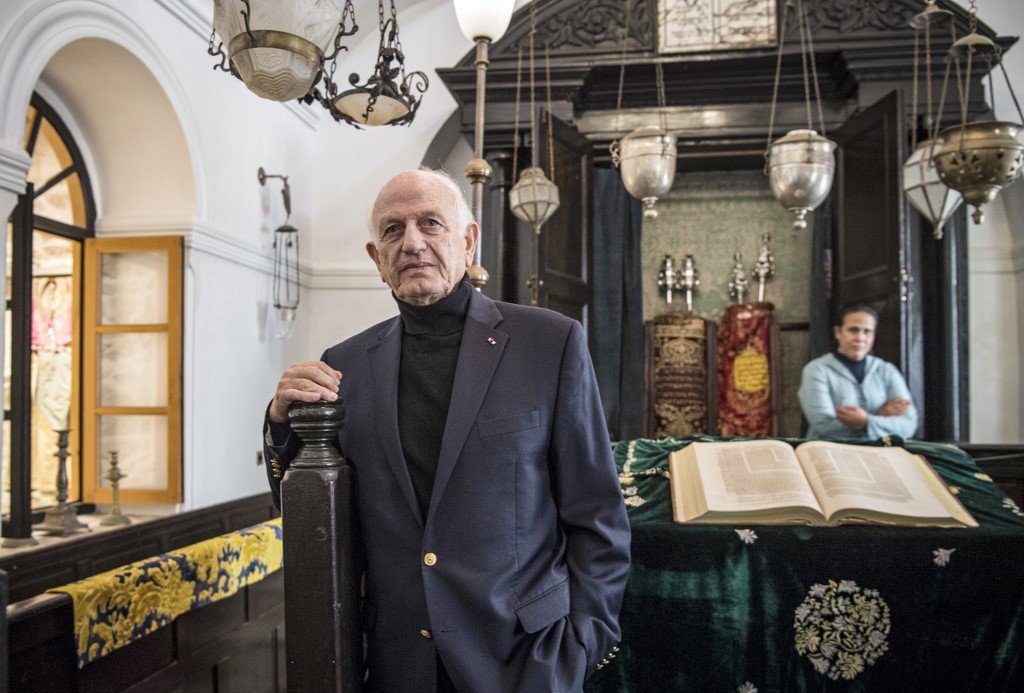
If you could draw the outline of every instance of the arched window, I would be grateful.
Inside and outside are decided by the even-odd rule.
[[[0,502],[4,519],[4,546],[31,543],[32,517],[58,501],[58,454],[67,453],[68,499],[73,502],[81,498],[80,426],[82,253],[84,240],[94,235],[95,210],[89,178],[79,150],[64,123],[39,94],[34,94],[26,114],[24,146],[33,160],[27,176],[28,187],[8,221],[4,375],[3,492]]]

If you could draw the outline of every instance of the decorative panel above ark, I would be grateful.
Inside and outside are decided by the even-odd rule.
[[[614,120],[620,65],[626,63],[623,106],[627,114],[658,105],[653,63],[663,63],[670,125],[693,153],[746,147],[763,151],[775,64],[775,37],[759,47],[733,47],[723,50],[700,49],[659,53],[659,2],[679,3],[683,0],[536,0],[539,30],[548,33],[551,49],[551,81],[555,115],[570,122],[588,120],[578,128],[593,142],[599,162],[609,142],[636,127],[627,117]],[[804,0],[812,33],[828,128],[841,124],[854,110],[868,105],[897,85],[910,86],[913,69],[913,32],[908,19],[921,10],[922,0]],[[516,61],[520,44],[530,31],[529,6],[518,9],[506,34],[489,49],[485,149],[511,145],[515,111]],[[779,130],[802,118],[802,107],[789,109],[804,98],[796,20],[788,17],[779,96]],[[465,133],[472,133],[476,95],[475,51],[469,51],[455,66],[437,71],[460,106],[460,120]],[[962,7],[939,0],[954,13],[958,36],[968,32],[968,15]],[[978,30],[1006,50],[1015,39],[997,36],[985,25]],[[971,113],[986,109],[980,85],[971,93]],[[734,6],[731,0],[695,0],[687,6]],[[950,93],[947,116],[955,118],[955,94]],[[972,66],[975,81],[986,72],[981,63]],[[686,120],[690,108],[703,116]],[[713,116],[706,113],[709,104],[717,107]],[[783,18],[778,12],[775,20],[781,28]]]

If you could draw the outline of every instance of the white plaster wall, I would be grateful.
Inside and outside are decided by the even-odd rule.
[[[1018,181],[1002,192],[999,198],[986,209],[987,220],[980,225],[969,224],[968,254],[969,258],[970,384],[970,439],[977,442],[1020,442],[1024,440],[1024,321],[1024,183]],[[979,4],[979,18],[1002,35],[1024,36],[1024,17],[1019,0],[991,0]],[[1004,55],[1004,65],[1018,98],[1024,98],[1024,46],[1019,42]],[[1020,121],[1002,75],[998,74],[995,83],[996,116],[1004,120]]]
[[[184,508],[197,508],[266,490],[265,471],[255,463],[263,410],[278,375],[289,359],[290,342],[273,337],[273,318],[268,313],[270,277],[266,273],[271,230],[283,221],[278,187],[261,190],[256,175],[258,167],[289,174],[293,189],[293,223],[308,234],[312,231],[314,160],[320,115],[306,107],[261,101],[230,76],[211,70],[213,59],[206,55],[210,8],[207,2],[160,0],[121,2],[114,0],[16,0],[0,3],[0,92],[3,102],[0,130],[0,187],[6,216],[24,179],[17,181],[24,109],[36,80],[73,115],[72,128],[85,146],[99,210],[97,225],[99,235],[178,234],[186,236],[184,383]],[[163,100],[161,108],[145,110],[154,89]],[[302,245],[306,262],[312,257],[311,242]]]

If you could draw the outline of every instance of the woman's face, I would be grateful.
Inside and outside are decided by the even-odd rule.
[[[871,351],[875,337],[876,321],[871,314],[864,312],[854,312],[845,316],[842,326],[834,327],[834,334],[837,341],[837,352],[855,361],[861,361]]]

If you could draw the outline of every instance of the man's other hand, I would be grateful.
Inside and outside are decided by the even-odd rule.
[[[306,361],[293,364],[283,374],[279,382],[268,415],[273,422],[282,423],[287,422],[287,412],[290,404],[297,401],[308,402],[316,402],[322,399],[331,402],[337,400],[342,373],[332,369],[321,361]]]
[[[899,416],[905,413],[909,410],[911,403],[908,399],[900,397],[894,397],[886,402],[876,413],[876,415],[889,417],[892,416]]]
[[[856,430],[866,429],[868,421],[868,414],[863,408],[855,406],[841,406],[836,408],[836,418],[843,424],[849,428]]]

